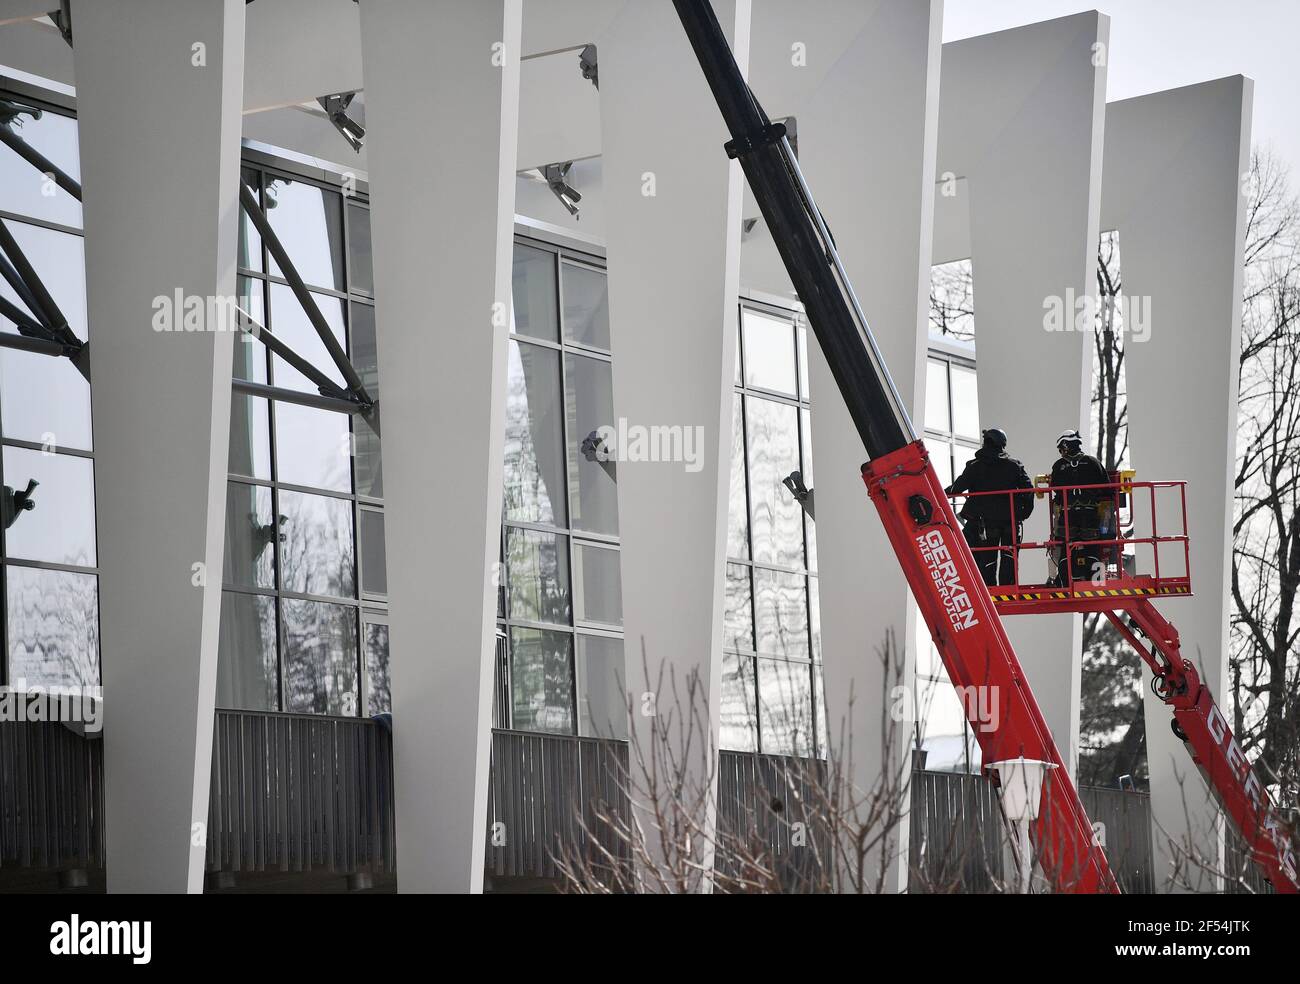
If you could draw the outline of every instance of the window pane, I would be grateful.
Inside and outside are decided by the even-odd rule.
[[[947,374],[947,363],[932,359],[927,361],[926,394],[925,425],[928,429],[948,433],[950,429]]]
[[[308,594],[341,597],[355,597],[353,526],[351,502],[347,500],[282,490],[278,495],[280,512],[282,590]]]
[[[351,359],[371,397],[376,400],[380,398],[375,327],[375,308],[369,305],[354,302],[351,306]],[[382,466],[380,440],[371,423],[364,415],[354,415],[355,478],[358,494],[379,498],[383,497]]]
[[[275,605],[274,599],[267,596],[225,591],[222,595],[222,601],[216,705],[225,708],[274,711],[279,709]]]
[[[342,492],[351,491],[350,417],[346,414],[278,401],[275,406],[277,477],[280,482]]]
[[[3,420],[4,437],[79,450],[92,450],[90,385],[69,359],[9,349],[0,349],[0,416]]]
[[[261,272],[262,268],[261,237],[245,209],[240,205],[240,225],[238,249],[238,264],[240,268]],[[261,205],[260,180],[260,173],[246,168],[241,170],[241,181],[253,191],[255,197]]]
[[[269,407],[267,399],[234,393],[231,400],[231,426],[228,459],[228,470],[232,473],[267,480],[271,479],[271,456],[269,432]]]
[[[285,710],[292,712],[355,716],[359,706],[357,690],[357,612],[354,608],[304,600],[284,599],[281,604],[284,627]]]
[[[266,210],[270,224],[304,282],[310,285],[345,291],[342,256],[343,234],[340,195],[299,181],[277,176],[268,176]],[[271,274],[284,276],[272,257],[270,263]]]
[[[799,363],[800,397],[806,401],[810,399],[808,343],[808,329],[801,323],[796,329]]]
[[[724,648],[753,651],[753,634],[750,577],[748,566],[728,564],[726,570],[726,585],[724,621]]]
[[[391,686],[389,670],[389,628],[387,624],[369,622],[364,624],[364,652],[366,663],[366,715],[370,716],[391,711]]]
[[[14,688],[34,685],[99,686],[99,628],[97,604],[97,578],[92,575],[9,566],[5,567],[8,629],[9,685]]]
[[[820,661],[822,657],[821,644],[821,631],[819,597],[819,579],[811,576],[808,581],[809,593],[809,615],[812,643],[812,658],[816,661]]]
[[[813,459],[811,416],[808,410],[802,408],[799,412],[802,474],[805,487],[811,491],[815,491],[814,464]],[[817,548],[815,522],[805,511],[804,518],[808,570],[813,571],[817,570]]]
[[[748,505],[746,489],[745,469],[744,425],[741,396],[735,395],[733,399],[733,423],[731,439],[731,452],[728,523],[727,557],[749,559],[748,528]]]
[[[823,668],[819,665],[815,665],[813,669],[814,689],[814,705],[817,743],[815,753],[824,758],[829,758],[831,754],[829,740],[829,731],[827,717]]]
[[[36,168],[6,146],[0,154],[0,209],[26,215],[69,226],[80,227],[82,223],[81,204]],[[77,123],[76,119],[46,110],[38,120],[24,114],[17,117],[9,128],[26,143],[75,180],[80,181]]]
[[[760,726],[763,754],[810,756],[813,751],[813,729],[810,664],[758,658],[758,683]]]
[[[739,656],[731,653],[723,653],[719,723],[719,748],[729,750],[755,753],[758,749],[755,708],[755,683],[752,657]]]
[[[508,585],[510,619],[569,625],[571,618],[569,569],[566,537],[539,531],[510,528],[507,532]]]
[[[93,464],[90,459],[61,454],[48,454],[18,447],[5,447],[3,454],[4,485],[16,491],[26,489],[31,480],[39,483],[30,496],[35,505],[32,510],[9,514],[11,504],[7,497],[4,504],[6,523],[12,516],[13,524],[5,531],[6,556],[38,561],[93,567],[96,563],[95,506]]]
[[[804,576],[754,568],[754,597],[756,648],[761,653],[806,659],[810,658],[806,580]]]
[[[267,383],[267,350],[265,345],[250,333],[241,333],[235,346],[233,378],[262,383]],[[266,320],[263,282],[252,278],[238,277],[237,303],[258,325],[266,326]]]
[[[514,333],[558,342],[558,296],[554,253],[515,244],[513,258],[513,296],[511,329]]]
[[[781,481],[800,466],[800,457],[797,408],[765,399],[746,397],[749,462],[749,491],[751,502],[751,532],[754,561],[802,569],[804,562],[802,508]]]
[[[81,236],[5,219],[5,225],[45,286],[75,335],[82,340],[88,339],[87,328],[83,240]],[[0,293],[21,308],[32,313],[6,280],[0,277]],[[4,331],[17,332],[6,319],[2,322]]]
[[[382,595],[387,594],[384,516],[382,512],[363,508],[359,513],[362,567],[362,586],[365,593]]]
[[[618,510],[615,462],[589,461],[581,450],[584,440],[600,427],[613,425],[611,365],[606,361],[566,354],[569,472],[571,520],[574,529],[613,535],[618,533]]]
[[[794,396],[797,394],[794,340],[794,331],[791,323],[744,309],[742,313],[744,340],[744,365],[747,385],[754,386]]]
[[[956,434],[977,439],[980,435],[976,375],[974,370],[954,364],[951,369],[951,377],[953,412],[953,427]]]
[[[352,289],[373,293],[373,275],[370,214],[370,210],[350,203],[348,209],[348,224],[350,277]]]
[[[951,447],[946,441],[927,437],[924,442],[941,485],[945,488],[952,483],[954,474]],[[958,463],[959,467],[964,466],[964,460]]]
[[[520,628],[512,628],[510,635],[512,698],[512,728],[519,730],[571,734],[573,729],[572,698],[572,637],[569,633]]]
[[[579,735],[626,740],[628,707],[626,694],[623,645],[622,640],[602,637],[579,635],[576,641],[576,662],[579,726]]]
[[[270,322],[268,326],[274,336],[286,343],[291,349],[341,388],[345,385],[342,377],[299,301],[288,286],[272,283],[269,287],[270,307]],[[313,294],[312,296],[332,333],[342,347],[346,348],[345,339],[343,301],[327,295]],[[317,394],[319,388],[278,356],[272,355],[274,381],[276,385]]]
[[[567,524],[563,485],[563,465],[564,453],[561,425],[559,353],[542,347],[512,341],[510,345],[506,400],[506,425],[504,447],[504,487],[505,515],[507,519],[563,525]]]
[[[272,524],[272,494],[269,487],[230,482],[227,487],[227,511],[223,581],[229,584],[270,588],[274,588],[274,561],[275,541],[280,532]]]
[[[587,346],[606,350],[610,348],[607,279],[603,272],[566,262],[563,266],[564,320],[565,336],[568,340]]]
[[[576,574],[574,581],[576,618],[581,621],[617,625],[622,625],[620,555],[618,550],[581,543],[575,543]]]

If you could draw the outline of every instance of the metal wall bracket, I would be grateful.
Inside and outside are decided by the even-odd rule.
[[[579,208],[578,204],[583,196],[568,184],[567,177],[573,165],[572,161],[564,162],[545,165],[541,170],[542,175],[551,191],[572,216],[579,217]]]

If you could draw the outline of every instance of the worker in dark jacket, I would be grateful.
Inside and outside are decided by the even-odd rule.
[[[1066,488],[1054,494],[1053,513],[1053,538],[1066,542],[1068,516],[1068,541],[1091,540],[1100,538],[1098,506],[1110,493],[1105,489],[1086,489]],[[1058,437],[1057,449],[1060,456],[1051,469],[1050,480],[1051,487],[1091,485],[1108,485],[1111,480],[1105,468],[1097,458],[1083,452],[1083,439],[1077,430],[1067,430]],[[1068,575],[1062,560],[1066,550],[1057,548],[1058,573],[1054,583],[1063,586],[1073,581],[1095,579],[1100,562],[1102,548],[1096,543],[1075,548],[1070,551],[1071,559]]]
[[[975,557],[986,585],[1015,584],[1014,544],[1020,541],[1023,522],[1033,510],[1032,492],[1012,495],[979,495],[966,497],[959,514],[964,522],[964,535],[972,548],[999,548],[977,550]],[[1007,434],[996,427],[982,432],[983,445],[956,480],[945,490],[950,494],[973,492],[992,492],[1033,488],[1022,462],[1006,454]]]

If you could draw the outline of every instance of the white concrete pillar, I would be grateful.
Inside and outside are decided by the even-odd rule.
[[[796,107],[801,164],[833,234],[848,272],[902,398],[916,420],[923,419],[925,348],[934,193],[933,181],[938,123],[942,1],[884,0],[853,4],[825,0],[799,12],[827,28],[835,19],[858,18],[859,33],[826,72],[826,78],[801,107]],[[895,789],[906,811],[912,739],[909,720],[889,713],[899,705],[893,688],[915,686],[915,650],[911,595],[860,475],[867,453],[811,331],[809,349],[818,544],[819,593],[827,724],[832,753],[853,766],[854,801],[863,803],[859,821],[866,821],[866,804],[875,789]],[[867,887],[899,892],[907,886],[908,825],[903,819],[870,861]],[[880,654],[890,633],[897,647],[887,674]],[[787,66],[793,37],[783,46]],[[766,3],[755,12],[757,31]],[[809,60],[819,57],[815,46],[808,50]]]
[[[105,701],[106,862],[109,891],[192,892],[202,891],[219,622],[233,334],[220,331],[154,333],[154,298],[234,296],[244,39],[244,4],[238,0],[179,4],[158,0],[99,0],[74,4],[81,168],[84,184],[85,245],[95,441],[102,670]]]
[[[385,0],[366,0],[361,7],[384,456],[399,887],[403,891],[477,892],[482,889],[491,717],[496,571],[502,503],[505,358],[509,319],[521,20],[521,0]]]
[[[684,700],[687,678],[696,673],[708,704],[707,731],[685,763],[692,783],[713,785],[701,823],[712,824],[720,685],[732,399],[738,294],[741,171],[723,152],[726,129],[680,24],[669,5],[629,0],[600,40],[601,103],[613,381],[614,415],[634,427],[679,425],[703,436],[697,461],[619,461],[619,501],[627,686],[638,695],[657,686],[644,686],[643,650],[654,682],[663,668],[664,692],[672,675]],[[720,0],[714,5],[744,71],[747,62],[750,0]],[[630,737],[649,752],[651,717],[635,712],[630,723]],[[673,694],[659,691],[653,701],[662,725],[673,711]],[[651,824],[650,804],[635,802],[639,821]]]
[[[1055,460],[1055,438],[1066,428],[1087,429],[1092,320],[1080,331],[1047,331],[1044,324],[1045,303],[1094,296],[1101,181],[1101,160],[1109,18],[1094,11],[944,45],[937,172],[941,195],[956,187],[968,189],[981,427],[1000,426],[1010,437],[1009,453],[1023,460],[1031,475],[1048,471]],[[1064,760],[1073,772],[1077,760],[1082,624],[1078,614],[1017,616],[1006,620],[1008,633]],[[1040,500],[1025,530],[1026,539],[1047,539],[1047,500]],[[1023,553],[1021,577],[1046,577],[1042,551]]]
[[[1253,81],[1236,76],[1117,102],[1107,106],[1102,228],[1118,230],[1124,296],[1150,313],[1141,329],[1124,337],[1130,445],[1139,480],[1186,480],[1193,600],[1159,602],[1158,607],[1179,629],[1183,656],[1193,662],[1225,713],[1231,714],[1227,669],[1231,545],[1245,214],[1243,179],[1249,165]],[[1169,878],[1176,855],[1192,850],[1216,866],[1219,855],[1218,810],[1181,741],[1170,732],[1171,711],[1144,686],[1146,730],[1157,885]],[[1162,492],[1156,516],[1160,534],[1179,533],[1178,499]],[[1213,890],[1213,878],[1183,862],[1180,876],[1196,887]],[[1162,573],[1180,573],[1182,550],[1161,551]],[[1150,571],[1151,551],[1139,550],[1139,562]],[[1138,497],[1137,507],[1147,509],[1146,497]],[[1139,520],[1150,529],[1145,510]]]

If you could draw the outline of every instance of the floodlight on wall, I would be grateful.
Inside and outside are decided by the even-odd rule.
[[[814,508],[814,490],[807,488],[800,470],[794,470],[782,482],[809,517],[815,521]]]
[[[568,184],[567,177],[573,165],[572,161],[545,165],[540,170],[542,175],[551,191],[572,216],[579,219],[579,208],[578,204],[583,196]]]
[[[33,510],[36,504],[32,496],[39,483],[36,479],[30,479],[25,490],[14,489],[8,486],[3,486],[3,497],[0,503],[3,507],[3,524],[6,529],[12,526],[17,519],[23,512]]]
[[[591,82],[595,88],[599,90],[599,80],[597,54],[597,48],[595,44],[588,44],[581,49],[579,56],[579,64],[583,78]]]
[[[760,220],[756,217],[742,219],[742,241],[748,239]]]
[[[47,15],[69,47],[73,47],[70,6],[70,0],[60,0],[59,9],[52,11]]]
[[[325,112],[331,123],[345,139],[355,152],[359,153],[364,145],[365,128],[346,115],[346,111],[356,94],[355,90],[318,97],[317,101]]]

